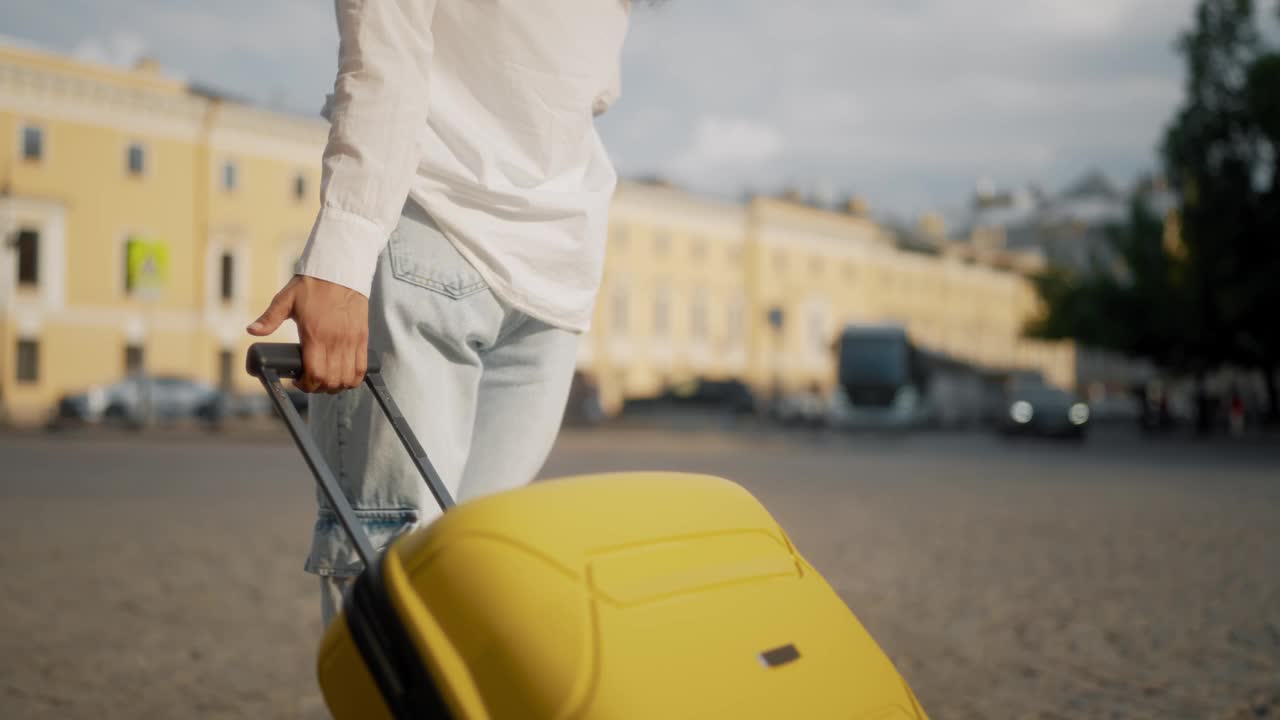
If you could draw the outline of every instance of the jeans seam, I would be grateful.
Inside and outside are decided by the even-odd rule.
[[[525,325],[530,321],[531,317],[527,314],[518,310],[509,311],[516,316],[508,320],[504,327],[500,329],[491,347],[486,349],[486,352],[500,345],[514,333]]]
[[[453,299],[460,299],[474,294],[487,288],[488,284],[473,267],[471,268],[477,277],[469,282],[444,282],[404,268],[405,264],[413,260],[404,252],[397,252],[396,247],[399,243],[399,227],[391,235],[388,241],[388,251],[392,274],[395,279],[410,285],[432,291]],[[455,253],[459,252],[450,243],[450,250]],[[459,258],[470,267],[470,263],[464,258]]]
[[[393,277],[404,283],[440,294],[453,299],[461,299],[477,293],[487,288],[487,284],[482,280],[466,284],[448,284],[413,273],[398,269],[394,254],[392,260]]]
[[[336,447],[336,452],[337,474],[340,485],[342,485],[346,479],[346,468],[344,448],[347,440],[343,425],[343,421],[345,417],[345,409],[340,403],[337,410],[334,414]]]
[[[375,523],[402,523],[406,521],[415,521],[419,512],[415,508],[407,507],[379,508],[357,507],[353,506],[353,510],[362,522]],[[327,520],[337,520],[336,510],[326,507],[319,510],[318,515]]]

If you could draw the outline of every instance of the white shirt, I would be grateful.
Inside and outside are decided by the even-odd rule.
[[[421,205],[502,300],[543,321],[575,332],[588,330],[603,267],[608,208],[618,179],[592,121],[618,98],[620,54],[628,22],[629,0],[336,0],[340,43],[338,77],[324,111],[332,126],[323,158],[320,211],[296,271],[369,294],[378,258],[409,197]]]

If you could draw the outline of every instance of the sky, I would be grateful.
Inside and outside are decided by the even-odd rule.
[[[1178,33],[1189,26],[1194,0],[667,0],[654,6],[636,4],[623,58],[621,99],[597,124],[622,176],[659,176],[701,194],[729,198],[792,187],[830,199],[857,193],[879,214],[903,217],[966,206],[980,181],[1006,188],[1032,183],[1057,191],[1088,171],[1100,170],[1121,186],[1156,167],[1159,138],[1182,98],[1183,68],[1174,46]],[[0,0],[0,33],[95,61],[128,65],[142,55],[156,58],[174,75],[295,112],[317,113],[334,79],[337,36],[330,0]]]

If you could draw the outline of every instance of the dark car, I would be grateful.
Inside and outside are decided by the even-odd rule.
[[[1082,439],[1086,436],[1090,418],[1089,406],[1065,391],[1045,385],[1039,386],[1032,385],[1018,388],[1007,393],[1004,412],[999,423],[1000,431],[1008,435],[1026,435]]]

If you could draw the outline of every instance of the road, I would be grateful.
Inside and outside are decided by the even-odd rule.
[[[549,476],[615,469],[666,469],[716,473],[737,480],[759,496],[893,658],[934,718],[1242,718],[1280,712],[1280,447],[1150,442],[1118,433],[1099,435],[1085,445],[1003,441],[980,435],[861,436],[640,428],[565,431],[543,474]],[[2,718],[325,718],[313,678],[312,655],[319,626],[316,580],[300,571],[313,514],[311,483],[297,454],[277,430],[212,437],[189,431],[161,430],[142,436],[105,432],[0,436],[0,712]]]

